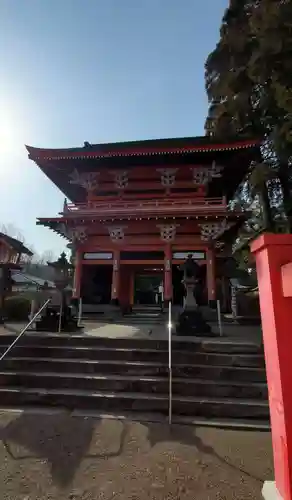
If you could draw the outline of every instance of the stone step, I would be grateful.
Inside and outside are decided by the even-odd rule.
[[[159,322],[161,323],[166,322],[164,317],[158,314],[154,313],[144,314],[140,313],[135,314],[137,313],[131,315],[120,318],[120,321],[122,321],[126,324],[128,324],[128,322],[135,322],[139,323],[140,322],[147,321],[151,322],[151,321],[155,322]]]
[[[13,371],[27,371],[79,373],[87,373],[122,374],[135,375],[138,377],[147,376],[168,375],[168,367],[167,363],[155,362],[104,360],[96,360],[61,358],[54,359],[45,357],[44,358],[26,357],[11,357],[8,355],[2,362],[1,369]],[[182,363],[184,364],[175,364],[172,369],[174,377],[198,378],[212,380],[230,380],[246,382],[266,382],[265,368],[260,368],[225,366],[219,366],[197,365]]]
[[[65,358],[70,358],[100,360],[143,361],[159,361],[163,363],[168,363],[168,351],[163,350],[147,349],[114,348],[85,346],[46,346],[33,345],[15,346],[10,355],[14,357],[26,357]],[[254,367],[265,368],[264,356],[261,354],[229,354],[182,351],[172,350],[172,364],[182,363],[204,365],[229,366]],[[4,352],[7,347],[0,345],[0,355]]]
[[[159,305],[153,304],[151,305],[134,305],[132,308],[132,312],[147,312],[152,311],[162,313],[161,308]]]
[[[142,310],[138,310],[129,314],[124,315],[125,318],[130,317],[149,317],[149,318],[153,317],[154,318],[163,316],[161,315],[163,314],[159,311],[154,311],[150,310],[148,311]]]
[[[168,351],[168,341],[148,338],[118,338],[98,337],[85,334],[81,335],[48,333],[43,332],[41,333],[30,333],[26,334],[19,340],[17,345],[35,345],[60,346],[84,346],[116,348],[143,349],[163,350]],[[229,339],[211,338],[195,338],[181,339],[173,335],[172,344],[172,349],[185,351],[210,353],[213,352],[219,353],[260,354],[264,353],[262,347],[254,342],[238,341]],[[1,346],[9,345],[15,340],[16,334],[1,335]]]
[[[37,406],[64,407],[71,410],[78,409],[90,409],[106,411],[147,411],[156,412],[167,414],[169,404],[167,395],[132,393],[122,393],[61,389],[54,389],[26,388],[12,387],[6,388],[0,387],[0,393],[1,407],[16,407],[28,405],[36,407]],[[247,399],[207,398],[174,396],[172,403],[173,413],[179,415],[190,415],[200,417],[232,418],[269,419],[269,407],[267,402],[263,401],[256,401]]]
[[[134,392],[139,393],[168,394],[169,388],[169,382],[168,377],[140,377],[125,375],[98,374],[92,375],[84,373],[73,374],[67,373],[43,372],[24,372],[0,371],[0,383],[2,387],[17,386],[27,388],[33,387],[38,388],[55,389],[59,388],[95,391]],[[197,379],[174,378],[172,385],[173,394],[184,396],[201,397],[222,397],[267,400],[267,385],[264,383],[248,383],[229,381],[212,381]]]
[[[133,316],[129,316],[131,317],[126,317],[117,319],[117,320],[113,323],[127,326],[134,325],[162,325],[166,322],[165,321],[162,317],[162,319],[159,317],[149,317],[143,316],[139,317]]]
[[[159,315],[143,315],[139,316],[133,315],[118,316],[114,318],[101,317],[99,318],[93,318],[90,316],[82,316],[82,321],[84,322],[88,321],[91,322],[95,321],[101,324],[120,324],[127,325],[136,324],[140,325],[147,324],[161,324],[165,323],[165,319]]]

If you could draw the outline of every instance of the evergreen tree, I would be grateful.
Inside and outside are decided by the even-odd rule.
[[[263,226],[269,229],[273,228],[272,209],[282,204],[288,216],[291,212],[291,167],[292,145],[292,74],[290,70],[292,43],[292,0],[230,0],[230,4],[224,15],[220,32],[220,39],[215,49],[209,56],[206,63],[206,87],[210,104],[209,113],[206,124],[207,132],[215,136],[227,138],[235,135],[246,136],[258,136],[263,138],[263,156],[266,166],[256,166],[253,175],[249,174],[248,184],[250,188],[250,194],[257,194],[262,202],[264,219]]]
[[[206,63],[206,87],[210,105],[209,114],[214,126],[213,132],[217,136],[248,135],[259,135],[263,133],[258,110],[258,88],[256,88],[248,72],[248,64],[252,54],[255,42],[251,36],[251,31],[249,22],[252,2],[248,0],[231,0],[230,5],[224,15],[220,32],[220,39],[215,50],[209,56]]]
[[[292,79],[291,68],[292,34],[292,0],[261,0],[257,8],[252,9],[250,21],[251,32],[256,41],[254,51],[249,63],[249,74],[254,83],[264,89],[261,105],[263,121],[266,133],[271,141],[271,148],[275,153],[278,176],[282,187],[284,207],[287,214],[291,214],[291,166],[292,144]]]

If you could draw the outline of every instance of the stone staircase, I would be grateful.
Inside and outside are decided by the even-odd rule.
[[[101,414],[134,414],[138,417],[150,414],[156,418],[164,418],[168,413],[168,346],[166,340],[137,339],[114,339],[93,337],[88,335],[33,334],[25,334],[0,364],[0,407],[55,407],[73,410],[92,410]],[[211,339],[192,342],[173,340],[173,413],[177,421],[203,419],[207,422],[238,424],[243,421],[252,426],[268,425],[269,413],[263,351],[255,344]],[[14,341],[15,335],[1,335],[1,353]]]
[[[159,306],[152,305],[148,306],[134,306],[131,312],[122,316],[118,312],[115,316],[112,311],[105,310],[105,312],[97,314],[93,312],[89,313],[85,313],[82,317],[83,321],[97,321],[103,323],[111,323],[133,325],[139,324],[148,325],[153,325],[160,324],[165,322],[165,315],[161,310]]]
[[[123,316],[123,322],[126,322],[128,324],[153,324],[151,325],[160,324],[165,322],[165,315],[162,311],[160,307],[155,305],[145,306],[134,305],[131,313]]]

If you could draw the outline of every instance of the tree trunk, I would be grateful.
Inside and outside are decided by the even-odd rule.
[[[260,204],[262,209],[263,229],[267,231],[274,231],[274,222],[270,205],[270,201],[266,184],[263,184],[258,191],[258,193],[260,200]]]

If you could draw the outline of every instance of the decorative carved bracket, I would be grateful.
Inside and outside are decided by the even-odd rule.
[[[221,235],[228,229],[233,225],[226,220],[228,219],[225,219],[221,221],[220,222],[199,224],[199,225],[201,229],[201,239],[205,241],[211,240],[215,240]]]
[[[126,226],[110,226],[106,229],[108,229],[109,235],[112,242],[120,242],[124,241],[125,235],[124,228],[125,230]]]
[[[78,241],[81,243],[83,243],[87,238],[87,228],[84,226],[77,226],[71,229],[71,233],[72,241],[74,242]]]
[[[177,224],[163,224],[165,225],[160,225],[156,226],[160,229],[160,237],[162,241],[167,242],[172,241],[175,239],[176,235]]]
[[[113,171],[112,174],[114,175],[115,183],[115,187],[119,190],[123,190],[127,187],[129,182],[128,177],[128,172],[126,171]]]
[[[62,222],[63,223],[58,223],[57,228],[59,233],[63,235],[64,237],[69,238],[71,237],[70,231],[69,231],[67,226],[66,224]]]
[[[98,187],[98,180],[99,172],[88,172],[82,173],[80,174],[76,169],[68,176],[71,178],[70,183],[78,185],[85,189],[86,191],[90,192],[95,191]]]
[[[216,165],[216,162],[214,161],[211,166],[191,167],[191,168],[193,175],[193,183],[196,185],[205,185],[209,183],[213,178],[218,178],[222,176],[222,167]]]
[[[175,185],[177,168],[158,168],[157,171],[160,172],[161,176],[161,183],[163,187],[169,188],[173,187]]]

